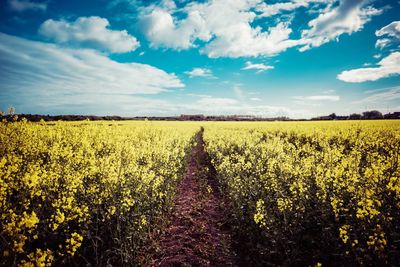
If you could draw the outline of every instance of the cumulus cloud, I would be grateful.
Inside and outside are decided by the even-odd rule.
[[[245,63],[245,67],[242,68],[242,70],[257,70],[257,73],[259,73],[267,70],[275,68],[272,66],[266,65],[262,63],[255,64],[250,61],[248,61]]]
[[[205,28],[205,24],[199,13],[195,11],[188,13],[187,18],[176,23],[174,19],[168,10],[166,10],[156,7],[150,13],[142,15],[139,24],[142,31],[150,42],[151,46],[156,47],[165,47],[179,50],[182,49],[186,49],[194,46],[193,42],[197,39],[206,41],[210,39],[210,35]]]
[[[234,57],[232,58],[243,57],[273,56],[291,47],[298,45],[298,42],[294,40],[290,40],[289,37],[292,31],[290,28],[288,23],[281,22],[275,26],[268,29],[268,31],[262,31],[261,28],[253,28],[248,24],[236,25],[237,27],[230,28],[231,32],[224,33],[220,35],[204,47],[201,51],[212,58],[223,57]]]
[[[133,51],[140,45],[136,38],[130,35],[126,30],[118,31],[109,29],[110,24],[108,20],[104,18],[94,16],[92,17],[80,17],[75,20],[76,21],[70,22],[63,20],[56,21],[51,19],[47,20],[40,26],[39,31],[40,34],[60,44],[67,44],[79,47],[93,48],[114,53],[121,53]]]
[[[180,50],[200,46],[200,52],[211,58],[226,57],[236,58],[241,57],[274,56],[292,47],[301,46],[300,52],[337,39],[343,34],[351,34],[360,30],[375,15],[381,14],[382,10],[372,7],[369,0],[340,0],[338,5],[336,0],[294,0],[269,4],[261,0],[234,0],[230,1],[218,0],[185,3],[182,8],[177,8],[173,0],[166,0],[157,5],[153,4],[141,9],[139,20],[140,28],[149,41],[152,47],[162,47]],[[290,14],[293,18],[297,9],[302,7],[310,8],[309,13],[318,11],[319,16],[308,23],[309,27],[301,32],[301,38],[296,40],[292,39],[291,19],[282,19],[283,12],[293,12]],[[258,23],[262,17],[272,17],[280,14],[280,18],[271,23]],[[220,14],[222,9],[224,15]]]
[[[194,68],[190,71],[186,71],[185,74],[187,74],[190,78],[197,77],[213,77],[212,71],[210,69],[204,68]]]
[[[371,17],[382,13],[382,10],[378,10],[371,6],[367,6],[370,1],[366,0],[341,0],[338,6],[333,8],[327,12],[321,14],[316,18],[310,21],[307,25],[311,28],[302,31],[302,38],[306,45],[300,48],[300,51],[304,51],[309,49],[312,47],[317,47],[328,42],[339,38],[339,36],[346,33],[351,34],[362,29],[365,24],[370,21]]]
[[[43,11],[47,10],[47,8],[48,2],[34,2],[27,0],[9,0],[8,3],[10,8],[15,11],[19,12],[23,12],[28,10],[39,11]]]
[[[398,43],[400,40],[400,21],[394,21],[380,29],[375,32],[376,36],[380,37],[385,36],[390,37],[388,38],[384,38],[378,39],[375,46],[381,49],[387,46],[392,43]]]
[[[139,20],[140,27],[147,38],[153,47],[164,47],[176,49],[187,49],[196,45],[196,41],[200,41],[206,44],[200,51],[212,58],[223,57],[253,57],[262,55],[273,55],[283,51],[290,47],[296,46],[298,42],[289,38],[292,31],[289,26],[289,22],[280,22],[266,29],[262,29],[260,26],[254,27],[251,24],[257,17],[256,13],[251,10],[262,1],[259,0],[231,1],[216,0],[202,3],[195,2],[188,4],[178,12],[187,14],[182,20],[173,14],[178,11],[171,7],[167,8],[160,6],[151,5],[143,10]],[[224,15],[221,17],[221,10],[224,10]]]
[[[387,77],[398,75],[400,74],[400,52],[394,52],[389,55],[378,62],[377,67],[355,69],[344,71],[337,76],[338,79],[347,82],[358,83],[368,81],[375,81]]]
[[[0,33],[0,69],[1,75],[0,82],[3,93],[16,94],[21,93],[42,94],[44,103],[48,95],[55,94],[61,99],[66,95],[74,95],[89,94],[94,97],[99,94],[110,94],[110,99],[115,95],[156,94],[174,88],[181,88],[185,85],[173,74],[169,74],[160,69],[146,64],[130,63],[119,63],[94,50],[61,48],[56,45],[29,40]]]

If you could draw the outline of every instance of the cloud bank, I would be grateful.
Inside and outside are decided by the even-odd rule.
[[[319,0],[295,0],[268,4],[261,0],[211,0],[203,2],[189,2],[181,8],[177,8],[174,1],[162,1],[159,5],[153,4],[141,9],[139,17],[139,24],[143,33],[149,41],[151,46],[155,48],[161,47],[181,50],[201,46],[200,52],[211,58],[226,57],[236,58],[243,57],[274,56],[292,47],[298,47],[301,52],[337,39],[344,34],[351,34],[361,30],[366,23],[370,21],[373,16],[380,15],[383,11],[372,6],[370,0],[342,0],[338,1],[332,0],[325,1]],[[301,38],[294,40],[292,36],[291,19],[280,18],[268,23],[257,23],[263,18],[269,18],[287,13],[294,19],[298,8],[310,8],[309,13],[318,12],[318,16],[308,22],[308,28],[301,31]],[[222,16],[220,10],[224,11]]]
[[[281,22],[265,30],[260,27],[252,27],[251,23],[256,19],[257,14],[250,10],[262,1],[257,0],[233,1],[214,0],[201,3],[194,2],[186,5],[183,9],[178,11],[186,14],[185,18],[180,18],[174,15],[177,11],[172,4],[167,8],[153,5],[143,10],[139,20],[139,24],[143,32],[153,47],[165,47],[175,49],[186,49],[196,46],[196,41],[201,41],[206,44],[199,50],[203,53],[212,58],[223,57],[251,57],[276,54],[296,45],[298,41],[290,40],[289,37],[292,31],[289,27],[288,23]],[[221,10],[224,10],[224,15],[221,17]]]
[[[11,93],[15,90],[35,93],[51,94],[55,92],[63,94],[138,94],[156,94],[174,88],[181,88],[185,85],[173,74],[168,74],[162,70],[146,64],[130,63],[119,63],[93,50],[60,48],[56,45],[40,42],[32,41],[2,33],[0,33],[0,69],[2,74],[0,78],[3,92]]]
[[[91,17],[80,17],[75,20],[76,21],[70,22],[63,20],[58,21],[51,19],[46,20],[39,28],[39,33],[44,36],[53,41],[60,44],[67,44],[79,47],[93,48],[114,53],[121,53],[133,51],[140,45],[136,38],[128,34],[127,30],[118,31],[109,29],[110,24],[107,19],[94,16]]]

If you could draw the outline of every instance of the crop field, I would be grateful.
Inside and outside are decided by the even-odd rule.
[[[34,263],[40,266],[55,264],[73,265],[77,264],[84,265],[88,262],[95,265],[117,262],[124,263],[137,263],[140,247],[147,242],[149,230],[166,208],[171,205],[176,187],[185,165],[185,154],[192,144],[192,138],[199,128],[186,124],[184,128],[172,123],[155,123],[145,122],[123,123],[99,123],[95,122],[83,123],[57,122],[53,124],[45,123],[13,123],[0,125],[0,170],[1,258],[0,265],[23,265],[30,266]]]
[[[400,255],[400,121],[262,122],[156,122],[152,121],[44,122],[33,123],[25,121],[0,123],[0,266],[181,266],[182,262],[195,266],[256,266],[279,265],[317,266],[362,265],[397,266]],[[190,255],[190,259],[184,259],[182,255]]]
[[[207,126],[205,132],[205,140],[223,190],[230,198],[234,208],[233,213],[240,235],[248,244],[247,256],[256,258],[258,263],[285,265],[306,265],[321,263],[329,263],[333,265],[398,265],[400,238],[400,169],[399,165],[400,141],[400,122],[378,122],[324,122],[282,123],[218,123]]]

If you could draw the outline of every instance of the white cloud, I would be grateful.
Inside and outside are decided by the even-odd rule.
[[[47,1],[45,2],[33,2],[29,0],[9,0],[8,3],[10,8],[15,11],[19,12],[23,12],[28,10],[43,11],[47,10],[47,5],[48,5]]]
[[[272,4],[268,4],[264,2],[263,2],[257,6],[257,11],[261,12],[260,17],[268,17],[280,14],[283,12],[287,12],[292,11],[301,7],[305,7],[307,8],[312,3],[328,3],[331,1],[321,0],[290,0],[292,1],[284,2],[280,2]]]
[[[319,95],[299,96],[293,96],[291,101],[295,104],[303,106],[311,107],[315,108],[329,105],[329,102],[336,106],[338,104],[333,104],[335,102],[340,101],[340,96],[337,95],[327,94],[329,92],[323,92],[322,91],[323,95]]]
[[[8,97],[7,101],[12,101],[5,104],[5,108],[11,104],[15,106],[18,112],[36,114],[51,114],[55,115],[64,114],[100,115],[141,116],[168,116],[172,114],[179,114],[177,111],[179,107],[163,99],[156,99],[154,96],[150,97],[146,97],[135,95],[88,94],[84,93],[80,94],[65,94],[61,95],[50,92],[37,93],[26,92],[18,94],[18,98],[12,100]],[[0,92],[0,105],[6,102],[1,99],[3,92]]]
[[[223,57],[241,57],[246,56],[251,57],[263,55],[274,55],[298,44],[296,40],[290,40],[289,37],[292,31],[289,27],[289,23],[285,22],[281,22],[265,30],[258,26],[253,28],[251,24],[258,16],[251,10],[262,0],[234,0],[230,1],[216,0],[202,3],[193,2],[178,11],[186,14],[186,18],[182,19],[178,19],[172,15],[178,10],[151,5],[143,10],[140,20],[141,29],[153,47],[164,47],[176,49],[187,49],[194,46],[196,41],[201,41],[206,44],[200,51],[212,58]],[[224,15],[221,15],[221,10],[223,10]]]
[[[311,117],[310,112],[306,110],[293,110],[283,106],[253,105],[243,104],[237,99],[226,97],[214,97],[206,95],[189,95],[195,97],[194,101],[181,104],[170,102],[164,99],[157,99],[155,94],[184,86],[180,80],[173,74],[169,74],[152,66],[134,63],[119,63],[94,50],[61,48],[56,45],[28,40],[0,33],[0,72],[4,75],[0,75],[0,106],[14,105],[19,112],[49,114],[78,114],[111,115],[115,114],[129,116],[133,115],[162,116],[178,115],[184,113],[198,113],[214,115],[247,114],[268,117],[284,116],[297,117]],[[149,98],[137,94],[154,94]]]
[[[370,5],[371,0],[293,0],[269,4],[261,0],[211,0],[199,2],[191,1],[182,3],[182,7],[177,8],[173,0],[165,0],[158,4],[153,4],[140,8],[139,23],[140,27],[152,47],[157,48],[161,47],[179,50],[201,46],[200,52],[211,58],[226,57],[236,58],[243,57],[274,56],[292,47],[301,46],[300,51],[304,51],[336,39],[343,34],[351,34],[361,30],[371,17],[382,13],[383,9],[376,9]],[[307,14],[318,13],[319,15],[308,23],[309,28],[301,31],[301,38],[297,40],[291,39],[292,30],[290,24],[295,15],[295,10],[302,7],[308,9]],[[264,16],[270,18],[276,15],[280,15],[278,19],[268,23],[259,23]],[[289,15],[284,13],[292,12]]]
[[[235,114],[240,115],[250,115],[266,117],[272,117],[287,116],[293,118],[308,118],[312,116],[309,110],[303,110],[291,109],[283,106],[257,105],[256,106],[254,102],[250,104],[242,103],[236,99],[230,98],[224,98],[209,96],[201,96],[195,103],[189,104],[182,104],[177,106],[177,110],[181,110],[180,113],[198,114],[215,115],[231,115]],[[253,99],[253,101],[260,101],[257,99]]]
[[[378,48],[382,49],[387,46],[391,43],[391,40],[387,38],[381,38],[383,39],[378,39],[376,42],[375,47]]]
[[[262,99],[261,98],[253,97],[251,98],[250,99],[250,100],[255,101],[262,101]]]
[[[340,0],[339,5],[333,5],[338,1],[330,0],[326,1],[320,0],[296,0],[267,4],[261,0],[211,0],[203,2],[189,2],[181,8],[176,8],[175,4],[165,4],[151,5],[143,8],[139,20],[140,27],[152,46],[170,48],[179,50],[192,48],[201,45],[200,52],[206,54],[209,58],[230,57],[234,58],[241,57],[274,56],[292,47],[302,46],[299,50],[303,51],[323,44],[336,39],[344,33],[351,34],[362,29],[364,25],[375,15],[381,14],[383,10],[379,10],[369,5],[370,0]],[[267,23],[257,24],[257,20],[263,17],[269,17],[287,12],[292,12],[301,7],[307,7],[318,12],[323,12],[319,16],[309,22],[309,28],[301,32],[302,38],[298,40],[291,39],[292,30],[290,27],[291,19],[281,19],[275,20],[275,24]]]
[[[139,25],[146,37],[150,42],[151,46],[156,47],[165,47],[179,50],[182,49],[186,49],[194,46],[193,42],[197,39],[205,41],[209,40],[211,36],[205,28],[205,22],[197,11],[188,12],[186,19],[178,22],[176,22],[168,10],[162,9],[159,7],[153,7],[155,8],[148,13],[142,14]],[[146,9],[147,13],[148,9]]]
[[[376,31],[376,36],[380,36],[387,35],[393,37],[397,38],[395,39],[400,39],[400,21],[394,21],[389,24],[380,29],[381,30]]]
[[[331,9],[327,12],[321,14],[315,19],[310,21],[308,24],[310,28],[302,31],[302,38],[306,45],[300,48],[300,51],[304,51],[309,49],[312,47],[317,47],[332,40],[338,39],[340,35],[345,33],[350,34],[361,30],[366,23],[370,21],[371,17],[382,13],[382,10],[375,9],[371,6],[365,6],[371,1],[365,0],[341,0],[338,6]]]
[[[378,67],[368,68],[362,68],[344,71],[337,76],[338,79],[347,82],[358,83],[368,81],[375,81],[387,77],[398,75],[400,75],[400,52],[393,52],[388,56],[384,58],[378,62]]]
[[[353,104],[367,105],[376,104],[382,104],[382,103],[386,104],[391,101],[396,101],[400,99],[400,86],[396,86],[398,87],[387,88],[379,90],[375,90],[378,92],[369,96],[357,101],[354,101]],[[372,92],[374,91],[370,91],[370,93]]]
[[[291,97],[295,100],[304,101],[338,101],[340,100],[340,96],[336,95],[313,95],[311,96],[297,96]]]
[[[194,68],[190,71],[186,71],[185,74],[187,74],[190,78],[195,77],[213,77],[212,71],[210,69],[204,68]]]
[[[259,73],[267,70],[275,68],[272,66],[266,65],[262,63],[256,64],[252,63],[251,61],[247,61],[245,64],[245,67],[242,68],[242,70],[253,70],[251,69],[257,70],[257,73]]]
[[[57,21],[50,19],[46,21],[40,26],[39,31],[40,34],[60,44],[68,44],[80,47],[93,48],[108,51],[115,53],[122,53],[135,50],[140,45],[136,38],[132,36],[125,30],[119,31],[115,30],[111,30],[108,28],[110,25],[107,19],[94,16],[92,17],[80,17],[74,21],[70,22],[63,20]]]
[[[110,102],[113,95],[156,94],[174,88],[181,88],[185,85],[173,74],[168,74],[162,70],[146,64],[130,63],[120,63],[112,60],[100,53],[93,50],[83,49],[73,49],[61,48],[56,45],[28,40],[0,33],[0,70],[1,74],[0,81],[3,93],[29,93],[35,95],[41,94],[45,102],[48,95],[56,94],[61,99],[66,95],[73,95],[90,94],[94,96],[101,94],[109,94]]]
[[[244,57],[273,56],[291,47],[298,45],[298,42],[294,40],[290,40],[289,37],[292,32],[287,22],[279,22],[276,26],[270,27],[267,31],[263,31],[260,27],[253,28],[250,24],[253,19],[248,18],[241,21],[233,18],[233,21],[226,20],[227,24],[214,29],[213,31],[215,38],[204,47],[200,52],[207,54],[210,58],[227,57],[233,57],[231,58]]]
[[[400,40],[400,21],[394,21],[380,29],[375,32],[376,36],[380,37],[385,36],[392,37],[390,38],[386,38],[378,39],[376,43],[376,47],[381,48],[381,49],[385,47],[394,42],[399,42]]]

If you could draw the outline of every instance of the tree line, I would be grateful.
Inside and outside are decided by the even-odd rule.
[[[265,117],[249,115],[225,115],[209,116],[201,114],[187,115],[189,114],[182,114],[178,116],[133,116],[129,117],[117,116],[106,116],[84,115],[51,115],[29,114],[16,114],[15,108],[11,107],[5,112],[0,111],[0,118],[4,121],[9,121],[7,122],[25,120],[33,122],[48,121],[97,121],[101,120],[108,121],[139,120],[154,120],[193,121],[302,121],[307,119],[292,119],[286,116],[274,117],[269,118]],[[384,114],[377,110],[373,110],[371,111],[366,111],[361,114],[355,113],[345,116],[336,115],[335,113],[325,116],[314,117],[310,119],[315,121],[322,120],[365,120],[388,119],[400,119],[400,112],[396,112]]]

